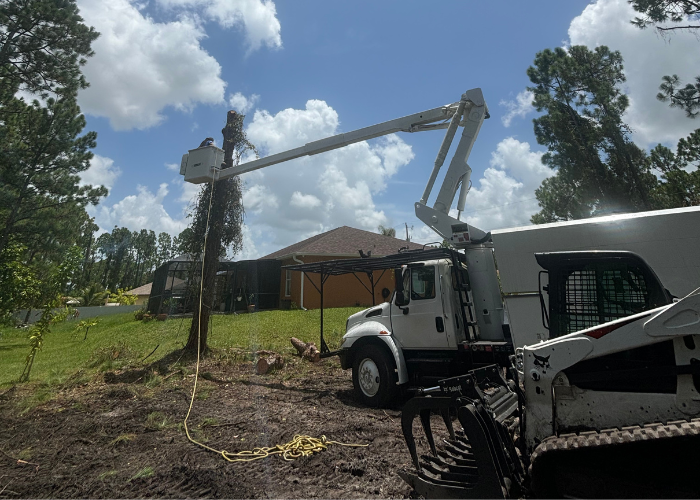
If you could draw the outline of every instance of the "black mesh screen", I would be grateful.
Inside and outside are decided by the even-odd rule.
[[[642,274],[628,268],[619,269],[590,269],[578,270],[569,274],[565,284],[565,308],[563,312],[562,330],[561,334],[566,334],[588,328],[634,314],[645,310],[648,302],[648,292],[646,282]]]

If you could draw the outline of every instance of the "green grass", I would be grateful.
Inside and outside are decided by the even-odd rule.
[[[154,471],[153,467],[147,466],[138,471],[135,475],[130,478],[128,482],[130,482],[133,480],[152,477],[154,475]]]
[[[147,429],[156,431],[158,430],[162,430],[170,426],[172,423],[169,418],[161,412],[156,411],[149,414],[146,419],[145,426]]]
[[[118,446],[118,445],[127,443],[134,440],[136,438],[136,434],[122,434],[110,442],[110,445],[114,446]]]
[[[100,318],[98,326],[91,328],[87,340],[83,341],[83,335],[74,333],[76,321],[68,321],[54,326],[51,333],[46,335],[43,349],[37,353],[30,377],[30,382],[39,382],[45,386],[63,384],[81,370],[80,379],[84,380],[92,373],[138,365],[159,344],[158,350],[144,362],[149,363],[184,345],[188,335],[191,319],[169,319],[164,322],[156,321],[144,322],[134,320],[133,312]],[[244,351],[271,350],[287,355],[296,354],[288,339],[293,336],[307,342],[319,342],[320,310],[269,311],[236,315],[214,315],[208,341],[209,346],[216,349],[238,348]],[[16,382],[23,369],[26,357],[29,352],[28,333],[27,329],[0,328],[0,388],[7,387]],[[362,308],[348,308],[326,309],[324,313],[324,330],[326,341],[331,349],[338,348],[347,317]]]

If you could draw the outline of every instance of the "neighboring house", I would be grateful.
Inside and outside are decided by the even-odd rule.
[[[423,245],[346,226],[342,226],[294,244],[263,257],[264,260],[274,259],[280,262],[282,266],[339,259],[360,258],[360,250],[366,255],[371,252],[371,257],[379,257],[398,253],[401,248],[422,249]],[[329,277],[324,285],[324,307],[371,306],[373,302],[371,294],[357,279],[361,279],[365,285],[369,287],[369,280],[362,272],[357,275],[349,274]],[[309,282],[309,278],[320,288],[319,274],[310,274],[302,280],[302,273],[282,269],[280,279],[280,307],[289,307],[293,302],[296,306],[308,309],[320,308],[320,294]],[[383,274],[375,270],[374,277],[376,282],[374,300],[376,304],[383,302],[382,290],[386,288],[391,293],[394,288],[393,270],[388,270]]]
[[[143,305],[147,303],[150,296],[153,282],[141,286],[125,292],[125,294],[136,295],[137,299],[134,305]]]

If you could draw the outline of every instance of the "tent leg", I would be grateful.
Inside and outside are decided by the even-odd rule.
[[[326,278],[323,271],[323,264],[321,264],[320,303],[320,341],[321,353],[329,352],[329,349],[324,339],[324,283]]]

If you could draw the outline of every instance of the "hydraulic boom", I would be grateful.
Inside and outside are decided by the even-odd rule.
[[[308,143],[303,146],[235,166],[223,164],[223,152],[214,146],[207,146],[191,150],[183,156],[181,171],[187,182],[202,183],[227,178],[305,156],[310,156],[340,148],[355,143],[397,132],[418,132],[430,130],[447,129],[428,182],[421,198],[415,205],[416,216],[454,246],[459,249],[486,241],[488,237],[484,231],[459,221],[448,214],[457,191],[461,187],[457,209],[461,215],[470,185],[471,169],[467,162],[484,119],[489,118],[488,109],[480,88],[466,91],[458,102],[417,113],[349,132]],[[431,208],[426,204],[459,126],[463,128],[460,140],[434,204]]]

